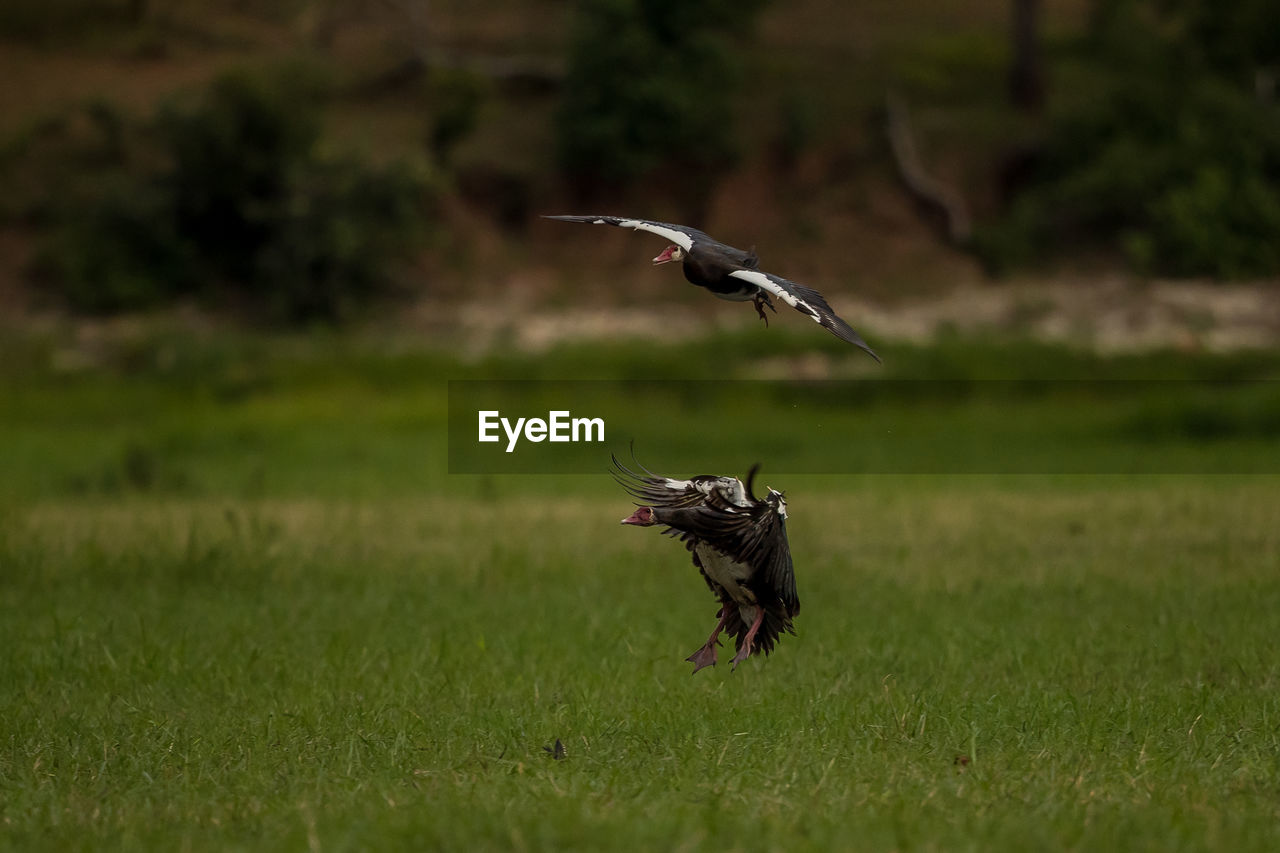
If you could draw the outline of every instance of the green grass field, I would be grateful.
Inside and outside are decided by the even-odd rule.
[[[451,476],[444,473],[444,377],[526,373],[514,357],[463,367],[429,354],[385,355],[328,342],[182,350],[157,362],[130,358],[74,375],[38,369],[39,352],[10,350],[0,371],[0,626],[0,846],[10,849],[1026,849],[1273,850],[1280,836],[1280,476],[861,475],[765,477],[787,492],[802,614],[772,657],[690,675],[684,659],[713,627],[716,606],[681,548],[652,531],[619,527],[631,503],[606,476]],[[1275,376],[1275,356],[1115,360],[1013,348],[1005,361],[1060,374]],[[930,357],[955,374],[984,372],[1000,352],[953,345],[934,353],[888,352],[914,372]],[[641,357],[621,344],[590,357],[597,374],[620,374]],[[587,356],[570,350],[539,359],[539,375],[574,375]],[[881,401],[874,417],[927,418],[919,402]],[[648,365],[698,363],[694,351],[645,354]],[[1043,423],[1068,404],[1048,396],[1038,402]],[[1276,440],[1264,419],[1241,447]],[[561,740],[563,761],[543,750]]]

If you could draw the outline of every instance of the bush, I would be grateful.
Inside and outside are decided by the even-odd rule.
[[[233,284],[252,280],[256,258],[273,240],[281,219],[288,216],[287,204],[293,182],[311,169],[320,128],[320,101],[318,93],[296,77],[264,78],[240,73],[219,78],[195,107],[165,106],[156,119],[156,130],[171,162],[163,179],[170,192],[179,231],[198,239],[202,255]]]
[[[734,104],[741,63],[735,52],[735,38],[744,34],[764,0],[710,0],[693,4],[667,0],[582,0],[577,4],[564,93],[557,124],[559,156],[562,168],[579,186],[631,184],[666,167],[680,168],[687,176],[715,176],[731,161],[735,151]]]
[[[59,210],[56,231],[44,255],[54,283],[74,310],[97,312],[143,307],[190,295],[228,300],[271,318],[285,321],[334,320],[389,289],[388,262],[406,248],[423,221],[430,184],[423,170],[403,164],[377,169],[353,159],[328,156],[320,151],[321,90],[312,81],[289,74],[267,77],[233,74],[218,79],[194,106],[162,108],[149,127],[158,158],[146,167],[122,164],[107,189]]]
[[[42,272],[49,272],[67,303],[75,310],[96,314],[148,307],[194,291],[200,286],[196,248],[187,244],[174,228],[170,198],[153,185],[140,182],[119,182],[102,194],[93,204],[67,209],[39,264]]]
[[[443,166],[451,166],[455,149],[473,133],[479,122],[481,110],[487,96],[486,81],[474,74],[459,69],[432,69],[429,81],[429,94],[431,117],[427,138],[428,147],[437,162]]]
[[[270,237],[255,254],[249,280],[255,289],[255,300],[267,307],[272,315],[291,321],[338,320],[387,292],[386,260],[397,255],[412,237],[421,218],[421,188],[427,183],[423,173],[404,163],[373,172],[354,160],[335,159],[316,163],[287,186],[286,196],[271,223]]]
[[[1117,249],[1139,270],[1167,275],[1230,278],[1280,275],[1276,234],[1280,232],[1280,110],[1255,92],[1253,75],[1241,74],[1244,53],[1256,51],[1251,62],[1260,69],[1275,52],[1270,30],[1257,34],[1242,26],[1233,38],[1205,23],[1209,7],[1194,0],[1171,0],[1157,9],[1136,0],[1101,2],[1092,42],[1097,60],[1110,69],[1110,89],[1053,121],[1036,168],[1000,221],[982,231],[977,245],[991,265],[998,268],[1027,261],[1054,249],[1092,245]],[[1261,14],[1264,7],[1246,1],[1241,7]]]

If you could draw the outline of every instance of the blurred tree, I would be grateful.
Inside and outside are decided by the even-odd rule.
[[[1013,0],[1013,24],[1012,29],[1013,51],[1013,61],[1010,72],[1010,96],[1014,105],[1024,110],[1037,110],[1043,106],[1045,91],[1043,56],[1039,33],[1041,0]]]
[[[488,92],[487,81],[475,74],[464,70],[443,68],[433,71],[428,80],[428,94],[430,117],[426,143],[436,162],[443,167],[451,166],[455,149],[475,130]]]
[[[562,103],[558,118],[558,149],[562,169],[580,191],[617,190],[669,171],[674,178],[669,186],[680,190],[696,205],[706,197],[735,154],[734,110],[741,65],[735,42],[749,32],[764,0],[705,0],[693,4],[679,0],[580,0],[576,8]]]
[[[105,178],[83,178],[83,189],[54,204],[53,231],[39,267],[75,310],[102,312],[160,304],[182,296],[216,297],[259,315],[286,322],[342,319],[349,311],[388,291],[387,262],[406,247],[422,222],[431,184],[422,170],[401,162],[381,169],[323,151],[320,145],[320,89],[305,75],[278,72],[270,75],[234,73],[219,77],[196,103],[162,108],[148,130],[156,155],[145,162],[115,162]]]
[[[170,189],[179,232],[199,236],[204,254],[231,280],[244,281],[252,277],[255,257],[274,236],[277,213],[299,170],[306,168],[321,129],[317,85],[294,76],[269,78],[240,73],[218,77],[198,104],[191,107],[169,106],[160,112],[156,126],[173,163],[164,179]]]
[[[146,0],[24,0],[4,0],[0,5],[0,39],[52,43],[56,41],[95,33],[110,32],[142,23],[147,11]]]
[[[1261,0],[1097,0],[1086,48],[1099,85],[1091,98],[1077,100],[1053,117],[1044,143],[1001,221],[983,230],[976,244],[994,268],[1030,261],[1057,246],[1102,246],[1117,249],[1138,269],[1157,274],[1230,278],[1280,274],[1280,108],[1260,84],[1280,59],[1280,4]]]
[[[1174,69],[1192,73],[1209,73],[1227,78],[1246,88],[1253,87],[1259,70],[1274,71],[1280,62],[1280,4],[1271,0],[1104,0],[1095,0],[1091,22],[1091,40],[1098,58],[1111,64],[1133,67],[1137,61],[1159,59],[1163,71]],[[1142,57],[1134,56],[1134,40],[1142,44]]]

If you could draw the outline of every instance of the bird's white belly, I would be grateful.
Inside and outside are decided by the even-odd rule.
[[[712,547],[700,543],[694,547],[703,569],[711,580],[725,589],[733,600],[745,604],[755,604],[755,595],[742,584],[751,573],[749,567]]]

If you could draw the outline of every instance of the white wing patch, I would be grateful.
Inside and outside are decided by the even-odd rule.
[[[790,306],[808,315],[816,322],[821,323],[821,318],[817,311],[790,291],[776,282],[765,273],[754,270],[735,270],[728,275],[754,284],[771,294],[776,296]]]
[[[724,490],[722,493],[727,500],[735,506],[743,508],[749,508],[751,503],[747,495],[744,484],[739,480],[735,478],[724,478],[723,486]]]
[[[677,229],[668,227],[662,224],[644,220],[630,219],[622,219],[615,223],[619,226],[651,232],[664,237],[679,246],[687,252],[691,250],[693,245],[693,240],[690,235]],[[596,224],[609,224],[604,220],[596,220]]]
[[[732,477],[719,477],[714,480],[695,482],[691,481],[694,488],[703,494],[708,496],[713,492],[717,493],[721,499],[735,507],[746,508],[751,505],[746,493],[745,487],[741,481]]]

